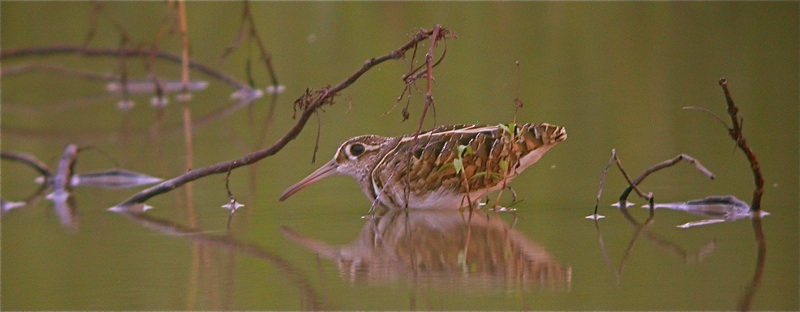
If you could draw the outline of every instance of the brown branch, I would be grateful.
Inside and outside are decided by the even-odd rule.
[[[230,233],[232,220],[235,213],[240,206],[240,205],[236,200],[234,195],[230,189],[229,183],[230,183],[231,168],[229,168],[226,174],[225,179],[225,188],[227,192],[228,198],[229,200],[227,204],[222,206],[223,208],[227,207],[230,211],[227,222],[227,229]]]
[[[676,164],[682,160],[689,162],[695,165],[695,168],[701,172],[709,178],[713,180],[715,178],[714,174],[707,169],[698,161],[692,157],[685,154],[680,154],[675,157],[652,166],[646,170],[641,174],[636,179],[632,181],[632,185],[639,185],[646,177],[655,172],[665,168],[670,167]],[[632,190],[632,186],[630,186],[624,190],[619,199],[621,201],[625,201],[629,195]]]
[[[181,38],[182,53],[181,56],[182,80],[183,84],[183,92],[188,94],[189,72],[189,48],[188,25],[186,13],[185,0],[178,0],[178,7],[179,27]]]
[[[17,161],[26,164],[30,166],[43,175],[47,179],[52,178],[52,173],[48,167],[44,163],[34,156],[26,153],[19,152],[5,151],[0,151],[0,158],[5,159]]]
[[[385,115],[392,111],[402,99],[407,91],[408,93],[406,104],[402,112],[402,121],[408,120],[410,116],[408,109],[410,104],[411,92],[411,88],[418,77],[419,76],[411,77],[414,73],[418,72],[422,65],[415,69],[414,64],[416,57],[418,48],[415,44],[409,64],[409,69],[408,73],[402,76],[402,80],[405,82],[405,86],[403,90],[397,99],[395,104]]]
[[[87,70],[75,68],[71,68],[59,65],[47,64],[21,64],[14,66],[4,66],[4,68],[0,69],[0,77],[6,77],[38,71],[52,73],[65,76],[71,78],[77,78],[89,81],[104,82],[118,82],[120,78],[117,76],[109,74],[100,74]]]
[[[320,108],[326,104],[332,104],[334,96],[351,85],[365,73],[377,65],[388,60],[402,58],[407,51],[415,46],[420,42],[432,36],[434,32],[421,29],[411,40],[399,48],[379,57],[372,58],[364,62],[361,68],[334,86],[325,88],[321,90],[312,92],[308,91],[298,99],[296,109],[298,105],[302,109],[302,113],[297,117],[295,125],[287,131],[284,135],[269,147],[245,156],[236,160],[221,162],[201,169],[193,170],[140,192],[118,205],[122,207],[141,203],[157,195],[168,192],[189,182],[209,175],[221,173],[254,163],[264,158],[274,155],[300,134],[309,119]]]
[[[410,116],[409,109],[411,93],[411,88],[416,86],[416,81],[423,77],[427,77],[427,84],[426,100],[417,133],[421,130],[422,122],[429,107],[432,107],[434,111],[434,124],[435,122],[435,108],[432,96],[432,84],[433,78],[432,69],[437,66],[443,61],[447,51],[446,39],[456,37],[451,33],[440,25],[436,25],[434,33],[439,35],[432,37],[428,52],[424,63],[415,68],[414,64],[416,57],[417,47],[414,47],[410,64],[409,71],[400,78],[406,83],[401,93],[397,98],[395,104],[385,115],[392,111],[399,103],[407,93],[408,95],[405,106],[402,111],[402,121],[408,120]],[[445,45],[442,55],[433,63],[433,53],[438,41],[442,41]]]
[[[182,94],[177,97],[182,102],[182,108],[184,131],[184,135],[186,150],[185,158],[186,164],[186,169],[190,171],[193,166],[193,136],[191,111],[187,102],[191,96],[188,89],[190,75],[189,66],[189,48],[188,25],[185,2],[184,0],[178,0],[178,9],[179,29],[181,37],[182,55],[181,53]]]
[[[271,54],[267,51],[263,42],[260,37],[251,12],[249,1],[245,0],[243,3],[243,7],[239,29],[236,39],[224,50],[220,60],[225,61],[230,54],[240,46],[245,37],[255,42],[259,50],[261,59],[264,63],[271,79],[271,85],[275,87],[279,86],[276,74],[271,61]],[[248,76],[248,80],[252,83],[251,65],[250,58],[250,54],[248,54],[246,69]]]
[[[50,170],[47,165],[34,156],[26,153],[7,151],[0,151],[0,159],[5,159],[20,162],[30,166],[40,173],[42,174],[43,179],[39,188],[24,200],[26,205],[37,202],[41,199],[42,195],[51,188],[53,179],[53,174]],[[3,211],[4,214],[7,211]]]
[[[647,200],[652,204],[653,196],[652,192],[647,194],[646,194],[638,188],[638,183],[632,181],[630,177],[624,169],[621,164],[621,162],[614,149],[612,149],[612,158],[615,162],[618,168],[626,180],[629,185],[629,188],[631,188],[641,197]],[[619,200],[621,205],[622,205],[626,202],[628,194],[631,192],[629,190],[626,194],[624,191],[625,196],[620,196]],[[623,205],[619,208],[625,208]]]
[[[420,67],[402,77],[406,84],[405,88],[409,88],[412,83],[424,73],[427,83],[426,99],[414,137],[415,142],[421,132],[426,114],[429,108],[433,106],[435,117],[435,109],[432,92],[433,78],[433,68],[441,62],[444,56],[434,63],[434,52],[438,41],[446,38],[449,32],[437,23],[434,27],[428,52],[426,53],[425,62],[426,70],[415,74],[413,72],[422,68]],[[404,191],[406,204],[406,209],[409,201],[410,174],[407,174]],[[408,102],[403,111],[403,120],[408,119]],[[410,171],[412,162],[408,160],[408,170]],[[472,210],[472,203],[467,196],[470,206]],[[411,154],[408,155],[410,160]]]
[[[184,135],[185,147],[186,151],[185,156],[186,169],[191,170],[193,166],[193,154],[194,150],[193,145],[193,130],[191,112],[190,108],[187,102],[183,102],[182,107],[183,135]]]
[[[37,47],[14,49],[3,49],[0,53],[0,60],[4,61],[8,59],[32,56],[46,56],[51,55],[74,54],[86,57],[148,57],[152,56],[159,59],[179,64],[182,64],[182,56],[163,51],[155,51],[151,49],[103,48],[90,48],[81,46],[59,45],[54,46]],[[252,89],[248,84],[241,82],[230,76],[206,65],[189,59],[189,67],[210,77],[220,80],[237,89]]]
[[[755,187],[751,204],[750,209],[757,212],[761,210],[761,201],[764,191],[764,180],[760,170],[760,165],[754,153],[747,143],[742,133],[742,118],[738,115],[739,109],[735,104],[728,88],[728,82],[726,78],[721,78],[718,82],[722,88],[726,99],[727,111],[730,116],[732,122],[732,126],[728,126],[722,118],[708,109],[697,107],[684,107],[684,109],[689,109],[702,111],[707,113],[720,122],[726,129],[731,139],[735,141],[739,149],[743,151],[749,162],[753,173]]]
[[[91,41],[94,37],[97,31],[99,18],[104,6],[103,2],[92,2],[92,9],[89,16],[89,26],[86,34],[83,41],[83,46],[88,46]]]
[[[611,156],[607,164],[601,174],[599,181],[599,185],[597,195],[596,204],[594,208],[593,216],[598,216],[598,209],[602,192],[604,184],[605,177],[609,168],[610,168],[612,162],[616,155],[615,149],[612,149]]]
[[[246,16],[249,21],[249,33],[251,38],[255,41],[261,55],[261,59],[264,63],[271,78],[272,86],[278,87],[279,85],[276,74],[271,61],[271,54],[267,52],[264,44],[259,35],[251,12],[249,8],[249,2],[244,0],[244,4],[246,12]]]
[[[427,87],[425,103],[423,110],[421,114],[420,119],[415,137],[416,138],[422,129],[427,110],[431,107],[435,105],[434,103],[432,91],[433,81],[433,65],[434,53],[437,42],[440,32],[441,26],[437,24],[434,28],[434,32],[432,37],[431,42],[428,53],[426,54],[425,61],[427,68],[426,77],[427,83]]]
[[[315,142],[314,149],[312,154],[312,158],[311,163],[316,163],[316,156],[319,148],[319,144],[321,136],[321,118],[319,112],[315,114],[317,118],[317,129]]]
[[[224,64],[227,60],[228,56],[232,54],[241,44],[248,33],[246,26],[245,26],[247,21],[246,17],[249,12],[249,7],[245,1],[245,5],[243,8],[242,14],[240,22],[239,30],[236,37],[232,43],[227,47],[225,49],[222,53],[220,60]]]
[[[148,74],[153,77],[157,77],[154,64],[155,54],[159,49],[162,38],[169,28],[172,20],[175,5],[174,1],[168,1],[167,4],[166,13],[163,18],[161,25],[156,33],[155,38],[151,46],[151,53],[145,60],[145,64]],[[164,91],[160,82],[158,79],[153,79],[153,81],[155,92],[155,98],[161,101],[165,101]]]
[[[728,108],[727,111],[731,118],[732,122],[732,127],[728,129],[729,136],[736,142],[738,147],[743,151],[749,162],[754,176],[754,181],[755,187],[751,204],[751,211],[760,211],[760,205],[762,196],[764,192],[764,180],[760,170],[760,165],[754,153],[747,143],[742,133],[741,119],[738,115],[739,110],[735,104],[728,88],[728,83],[726,78],[720,78],[719,83],[723,90]]]
[[[601,174],[597,196],[597,200],[592,217],[597,218],[597,213],[606,173],[613,162],[616,162],[617,166],[625,178],[629,185],[622,193],[619,197],[620,208],[625,208],[625,204],[630,193],[634,191],[641,197],[647,200],[651,207],[651,213],[652,215],[653,197],[652,192],[646,194],[637,187],[647,177],[651,174],[662,169],[672,166],[683,160],[694,164],[695,168],[711,179],[714,179],[714,174],[707,169],[698,161],[692,157],[685,154],[680,154],[673,158],[654,165],[647,169],[635,179],[632,180],[623,168],[614,148],[612,154],[607,165]]]
[[[125,57],[121,55],[126,48],[128,41],[128,37],[123,33],[121,36],[118,50],[120,54],[118,58],[118,68],[120,77],[121,93],[121,101],[118,107],[123,110],[132,108],[132,103],[130,100],[130,96],[128,80],[128,73],[126,59]]]

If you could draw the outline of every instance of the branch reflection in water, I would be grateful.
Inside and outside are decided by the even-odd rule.
[[[290,262],[276,253],[263,247],[238,240],[229,235],[214,235],[199,229],[187,227],[168,220],[156,218],[140,212],[135,209],[136,205],[128,207],[134,210],[117,209],[113,211],[143,226],[160,232],[165,235],[189,239],[194,243],[210,249],[239,253],[263,260],[277,268],[289,282],[297,287],[300,293],[302,305],[300,309],[313,310],[324,310],[328,305],[306,276]],[[233,281],[233,271],[229,271],[227,275],[228,281],[216,285],[231,285]],[[220,296],[225,296],[224,301],[228,303],[232,302],[229,297],[235,295],[222,289],[225,293]],[[209,265],[200,269],[200,273],[211,274],[211,272],[204,272],[210,268],[217,267],[222,270],[220,266]],[[230,309],[230,306],[223,306],[222,309]],[[187,309],[193,310],[194,306]],[[137,206],[145,206],[143,203]]]
[[[409,282],[444,287],[456,287],[472,291],[503,289],[510,290],[569,290],[571,282],[571,267],[560,264],[543,248],[514,229],[497,214],[475,210],[470,218],[469,213],[453,210],[385,210],[368,217],[360,234],[352,244],[343,246],[332,246],[320,240],[304,236],[286,226],[282,227],[285,236],[325,258],[336,262],[342,277],[352,283],[365,283],[370,286],[402,281],[407,278]]]
[[[649,241],[655,245],[671,253],[680,259],[684,263],[691,264],[701,262],[708,256],[716,250],[716,241],[714,238],[696,250],[689,250],[653,232],[650,226],[654,223],[655,215],[652,209],[647,219],[643,222],[639,222],[631,215],[627,203],[619,202],[619,210],[622,215],[628,222],[634,230],[633,234],[616,268],[612,262],[605,244],[598,220],[594,220],[598,243],[602,252],[604,260],[606,264],[614,276],[617,286],[621,284],[623,274],[630,256],[639,238],[643,235]]]
[[[752,224],[757,245],[756,264],[752,280],[746,285],[745,290],[739,299],[738,310],[743,311],[750,311],[754,297],[760,287],[763,275],[767,249],[766,244],[766,238],[763,232],[761,216],[759,211],[753,211]]]
[[[681,225],[677,227],[684,228],[709,224],[734,221],[749,217],[751,221],[757,246],[756,255],[756,263],[752,279],[746,286],[737,303],[737,309],[743,311],[750,310],[754,298],[760,287],[766,260],[766,239],[762,227],[762,218],[770,214],[763,211],[751,211],[749,206],[745,203],[732,196],[710,196],[703,199],[695,200],[682,203],[655,204],[654,208],[665,208],[710,217],[711,219],[690,223],[691,226]],[[654,233],[650,227],[655,221],[654,209],[651,209],[648,218],[643,222],[639,222],[631,215],[626,203],[619,202],[619,211],[634,229],[634,233],[617,267],[613,265],[607,249],[597,220],[594,221],[599,245],[605,262],[614,275],[617,285],[621,284],[624,269],[638,239],[642,234],[650,242],[675,255],[685,263],[690,264],[701,262],[717,249],[716,238],[695,250],[688,250],[673,242]]]

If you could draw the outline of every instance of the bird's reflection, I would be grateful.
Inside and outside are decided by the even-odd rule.
[[[346,246],[332,246],[320,240],[303,236],[288,227],[283,227],[284,234],[289,238],[323,257],[336,262],[342,277],[353,283],[381,284],[407,279],[412,282],[423,281],[428,284],[447,285],[480,289],[484,286],[495,288],[499,286],[508,289],[568,289],[571,281],[571,267],[561,265],[543,248],[514,229],[497,214],[479,211],[461,212],[454,210],[386,210],[369,217],[355,241]]]

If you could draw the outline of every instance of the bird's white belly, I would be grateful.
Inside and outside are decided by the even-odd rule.
[[[454,192],[450,190],[439,190],[419,195],[409,195],[407,208],[416,209],[456,209],[467,206],[470,201],[475,203],[483,197],[502,188],[505,183],[498,183],[497,185],[487,189],[477,190],[469,193],[469,201],[466,196],[468,194]],[[390,200],[379,196],[378,200],[385,206],[392,208],[406,208],[406,197],[400,194],[399,198],[393,198]],[[511,177],[505,182],[510,184]]]

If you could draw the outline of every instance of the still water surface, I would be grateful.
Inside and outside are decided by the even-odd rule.
[[[306,90],[340,82],[368,60],[401,46],[421,27],[446,26],[458,36],[448,41],[445,60],[434,71],[435,120],[430,114],[424,125],[512,122],[546,122],[566,127],[569,136],[511,184],[519,197],[516,213],[477,212],[471,219],[457,211],[391,212],[364,218],[371,205],[350,177],[330,177],[279,203],[279,194],[329,159],[343,139],[367,133],[394,136],[415,132],[424,99],[423,93],[412,93],[409,122],[401,122],[402,103],[392,110],[411,59],[384,63],[366,74],[320,114],[318,162],[311,164],[317,129],[316,120],[278,154],[231,173],[230,189],[243,206],[230,221],[223,175],[210,176],[147,201],[155,208],[143,214],[120,214],[106,210],[141,190],[75,187],[72,218],[60,219],[51,201],[34,194],[37,172],[19,163],[2,160],[2,200],[30,202],[2,215],[2,308],[8,310],[214,310],[221,309],[290,310],[312,309],[529,310],[798,310],[798,28],[798,3],[252,3],[251,11],[285,92],[274,99],[265,97],[243,106],[230,99],[232,87],[193,71],[192,79],[210,82],[188,102],[193,120],[193,169],[233,159],[270,145],[294,124],[292,102]],[[74,171],[84,173],[118,167],[167,179],[186,171],[186,150],[181,103],[174,100],[162,110],[149,106],[151,94],[134,96],[135,106],[127,112],[117,109],[118,95],[106,92],[106,84],[40,68],[58,66],[104,74],[118,73],[118,59],[59,55],[3,59],[3,68],[35,64],[40,70],[2,77],[2,150],[30,153],[54,170],[66,144],[96,147],[79,153]],[[717,176],[712,182],[685,163],[650,176],[642,186],[660,202],[682,202],[714,195],[733,195],[749,203],[753,183],[748,164],[719,123],[702,112],[681,110],[685,106],[703,106],[727,118],[718,79],[725,76],[744,119],[745,136],[758,156],[767,184],[762,208],[771,213],[758,224],[747,219],[682,229],[675,226],[706,217],[660,208],[646,226],[647,210],[632,206],[626,214],[611,205],[626,183],[613,167],[606,181],[599,212],[607,217],[597,222],[585,219],[594,207],[599,177],[613,148],[632,175],[683,152],[696,158]],[[11,2],[2,4],[2,50],[26,47],[82,44],[89,26],[91,3]],[[219,56],[237,37],[242,3],[187,3],[192,58],[246,82],[247,53],[257,56],[255,44],[245,42],[222,64]],[[150,47],[166,11],[163,3],[107,3],[90,47],[115,48],[121,40],[112,23],[125,28],[132,44]],[[145,79],[147,66],[141,58],[125,62],[132,79]],[[179,81],[180,66],[156,61],[157,75]],[[162,39],[163,50],[180,53],[180,39],[175,33]],[[259,64],[253,72],[255,84],[263,88],[271,79]],[[755,229],[766,237],[761,255]],[[515,115],[514,98],[525,104]]]

